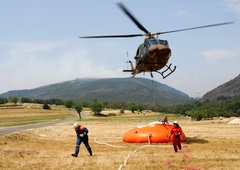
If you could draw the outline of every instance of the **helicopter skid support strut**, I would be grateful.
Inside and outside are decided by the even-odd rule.
[[[173,73],[176,69],[176,67],[175,65],[173,69],[171,68],[172,64],[171,64],[168,66],[166,65],[167,68],[163,71],[162,72],[156,71],[154,71],[162,75],[163,79],[167,77]],[[165,71],[166,73],[167,71],[171,71],[166,75],[164,75]],[[151,73],[151,75],[152,75],[152,74]]]

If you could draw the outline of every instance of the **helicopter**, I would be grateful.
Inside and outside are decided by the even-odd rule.
[[[130,12],[124,5],[123,3],[119,2],[117,4],[120,9],[135,23],[140,30],[144,32],[143,34],[116,35],[94,36],[83,36],[78,38],[126,38],[144,36],[146,37],[143,43],[139,45],[138,49],[137,50],[135,58],[134,56],[135,62],[135,66],[134,68],[133,62],[129,60],[126,62],[130,64],[131,69],[123,70],[123,72],[129,72],[132,74],[132,78],[134,78],[137,74],[141,73],[150,72],[151,77],[153,77],[153,72],[159,73],[163,78],[163,79],[167,77],[173,73],[176,69],[175,65],[172,69],[172,63],[168,65],[167,66],[168,61],[171,56],[171,50],[170,48],[167,40],[158,39],[157,35],[176,32],[205,28],[235,23],[233,22],[227,22],[209,25],[207,25],[195,27],[183,29],[161,32],[152,33],[147,30]],[[159,71],[164,68],[165,67],[164,71]]]

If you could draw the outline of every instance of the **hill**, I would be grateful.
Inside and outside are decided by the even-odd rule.
[[[179,103],[183,103],[190,100],[190,97],[186,94],[180,91],[158,82],[143,78],[108,78],[102,79],[86,78],[84,79],[77,79],[60,83],[44,86],[38,88],[26,90],[16,90],[7,92],[0,95],[3,98],[7,98],[13,96],[17,96],[18,98],[25,97],[33,99],[49,99],[56,98],[65,100],[82,101],[91,101],[95,99],[102,101],[121,101],[129,103],[133,102],[135,103],[154,104],[156,103],[160,105],[169,105]]]
[[[240,95],[240,75],[237,76],[237,77],[225,83],[210,91],[205,94],[202,98],[205,99],[213,100],[216,99],[221,96],[228,97],[228,96],[235,97],[239,97]]]

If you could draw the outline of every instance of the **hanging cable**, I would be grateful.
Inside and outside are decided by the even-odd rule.
[[[156,92],[155,89],[156,89],[156,85],[154,81],[154,77],[152,76],[151,75],[152,83],[152,90],[154,102],[155,105],[157,105],[155,93]]]

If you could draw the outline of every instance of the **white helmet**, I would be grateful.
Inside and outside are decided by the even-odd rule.
[[[178,124],[178,122],[176,121],[174,121],[173,124]]]
[[[78,123],[74,123],[73,128],[74,126],[75,131],[80,125]]]

